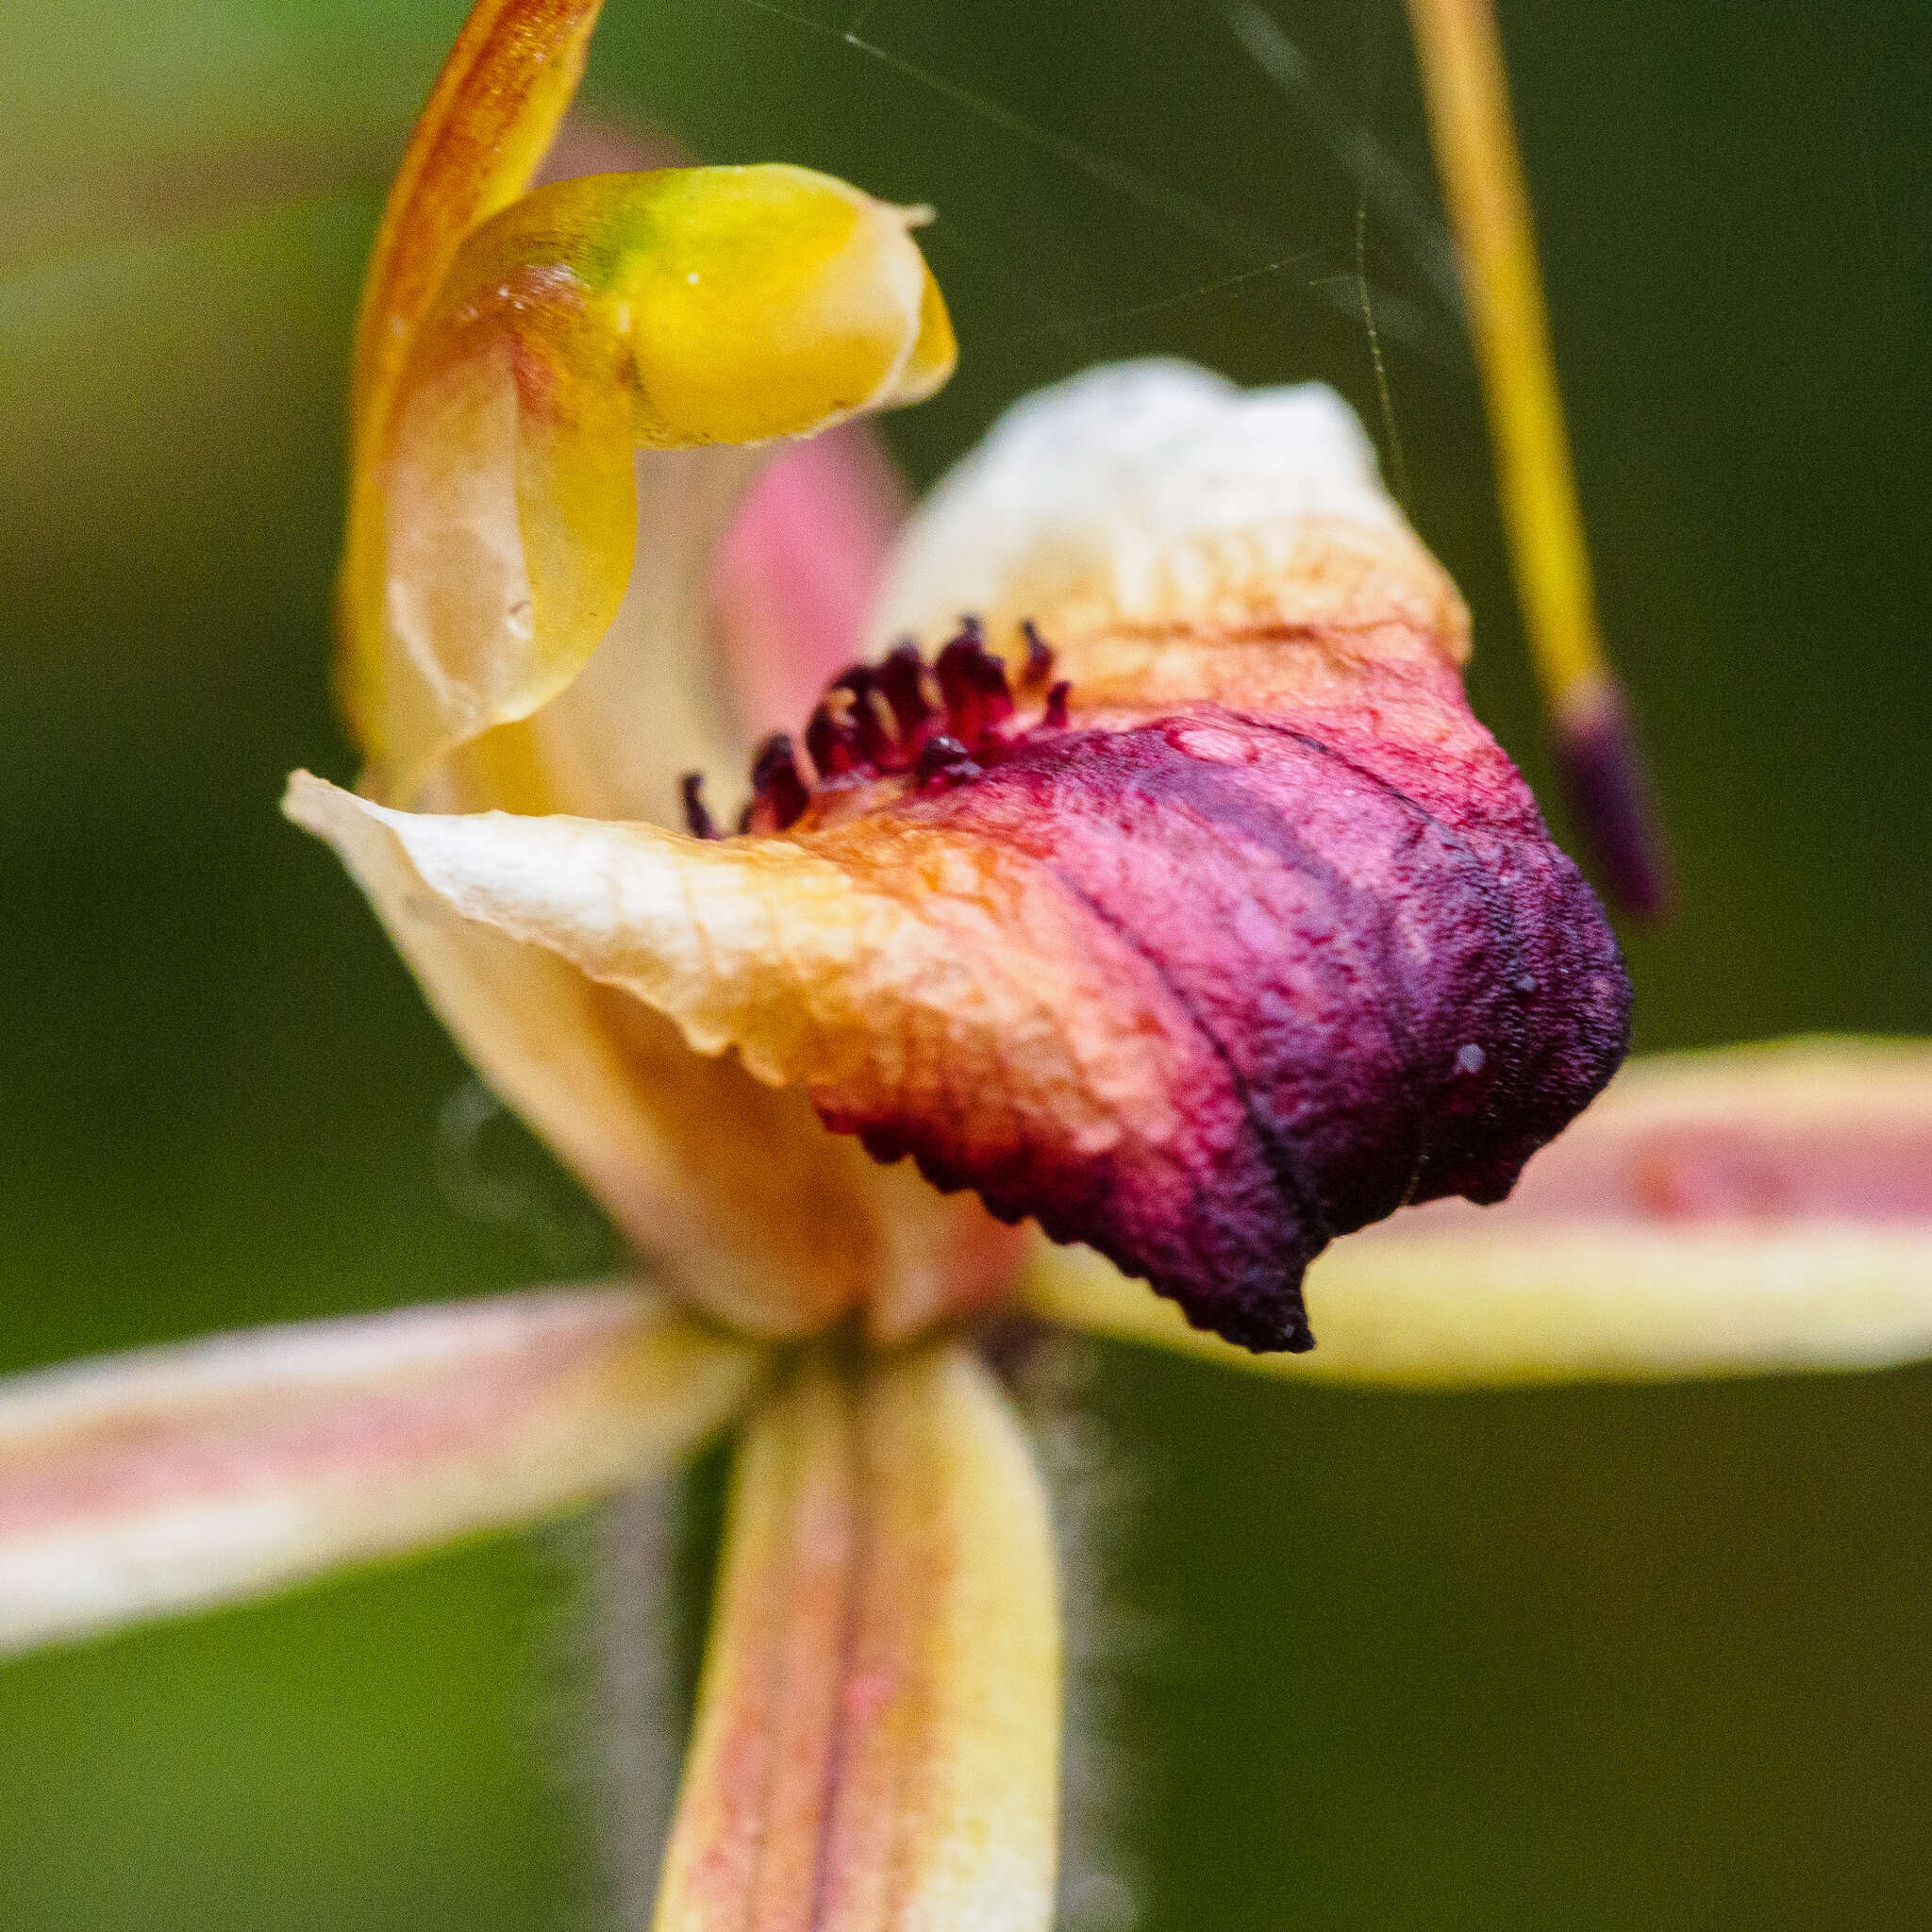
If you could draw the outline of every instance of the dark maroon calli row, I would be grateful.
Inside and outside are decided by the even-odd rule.
[[[1014,691],[1002,658],[987,649],[980,623],[970,615],[928,667],[916,642],[901,642],[877,666],[853,665],[834,679],[805,727],[805,749],[816,780],[802,770],[791,734],[776,731],[762,741],[751,761],[751,799],[740,818],[739,832],[766,833],[792,828],[808,809],[816,784],[908,774],[918,791],[965,782],[1031,734],[1007,729],[1017,709]],[[1018,677],[1021,695],[1045,694],[1037,729],[1053,731],[1066,728],[1070,686],[1050,682],[1054,653],[1030,624],[1024,628],[1029,653]],[[719,836],[702,795],[702,775],[689,773],[681,781],[685,819],[693,837]]]

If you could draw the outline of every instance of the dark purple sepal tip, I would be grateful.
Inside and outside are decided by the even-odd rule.
[[[1675,902],[1674,870],[1650,766],[1634,719],[1622,689],[1609,677],[1593,678],[1557,709],[1552,724],[1552,754],[1566,798],[1607,893],[1617,906],[1647,923],[1668,917]]]

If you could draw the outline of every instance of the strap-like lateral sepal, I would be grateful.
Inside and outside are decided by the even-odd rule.
[[[224,1337],[38,1373],[0,1386],[0,1652],[264,1593],[317,1574],[524,1522],[659,1473],[718,1426],[746,1400],[762,1357],[640,1291],[604,1289],[546,1291]]]

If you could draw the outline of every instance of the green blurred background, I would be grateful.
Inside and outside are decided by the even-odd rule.
[[[456,0],[22,0],[0,42],[0,1369],[242,1323],[379,1307],[597,1270],[612,1253],[596,1218],[515,1127],[491,1119],[333,862],[275,814],[286,769],[351,770],[325,697],[325,599],[339,526],[342,372],[353,301],[386,170],[462,9]],[[1109,1593],[1095,1628],[1122,1803],[1116,1857],[1150,1928],[1923,1926],[1932,1916],[1932,1374],[1431,1400],[1231,1385],[1193,1367],[1097,1348],[1056,1440],[1097,1505]],[[1932,592],[1932,8],[1872,0],[1818,8],[1518,0],[1503,8],[1607,628],[1648,724],[1681,854],[1684,911],[1665,934],[1631,936],[1644,1047],[1825,1027],[1932,1032],[1932,691],[1924,653]],[[856,0],[609,0],[588,97],[606,113],[653,116],[711,159],[795,158],[941,212],[928,238],[965,346],[958,380],[891,436],[924,480],[1021,391],[1093,360],[1160,350],[1257,382],[1322,375],[1348,394],[1391,453],[1355,283],[1359,198],[1308,100],[1260,71],[1213,0],[876,0],[846,40]],[[577,1558],[556,1532],[12,1666],[0,1674],[0,1924],[42,1928],[556,1928],[591,1923]],[[1473,372],[1458,330],[1374,205],[1365,227],[1410,511],[1475,608],[1477,708],[1542,779]],[[1371,132],[1426,185],[1425,143],[1403,18],[1388,0],[1270,0],[1347,129]],[[1080,1923],[1117,1932],[1124,1894],[1087,1886]]]

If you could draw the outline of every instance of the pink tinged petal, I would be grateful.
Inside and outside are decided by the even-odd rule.
[[[631,174],[689,164],[690,158],[669,136],[655,128],[641,127],[572,108],[563,121],[530,184],[536,186],[598,174]]]
[[[738,696],[738,712],[754,737],[792,724],[808,711],[821,691],[849,660],[877,591],[890,544],[905,510],[903,486],[874,435],[863,425],[847,424],[780,454],[747,495],[717,551],[711,575],[711,596],[725,675]]]
[[[1647,1224],[1688,1230],[1713,1224],[1787,1227],[1811,1222],[1909,1231],[1932,1228],[1932,1042],[1815,1038],[1651,1058],[1632,1064],[1574,1132],[1537,1158],[1505,1215],[1452,1218],[1443,1208],[1415,1220],[1459,1227],[1473,1220]]]
[[[0,1650],[18,1649],[273,1591],[319,1574],[529,1521],[663,1471],[724,1423],[747,1398],[761,1369],[758,1351],[704,1328],[641,1291],[559,1290],[238,1335],[41,1372],[0,1386]]]
[[[1507,1204],[1483,1210],[1450,1202],[1402,1212],[1382,1227],[1337,1245],[1311,1269],[1307,1291],[1324,1346],[1307,1359],[1259,1361],[1189,1329],[1091,1252],[1036,1250],[1024,1294],[1035,1312],[1073,1326],[1248,1366],[1336,1380],[1458,1386],[1880,1367],[1932,1357],[1932,1044],[1805,1041],[1635,1062],[1567,1135],[1534,1158]]]
[[[1028,1932],[1050,1923],[1055,1864],[1060,1669],[1055,1574],[1044,1498],[1027,1445],[995,1385],[973,1356],[955,1345],[845,1371],[810,1359],[756,1421],[740,1451],[695,1733],[663,1873],[656,1932]]]

